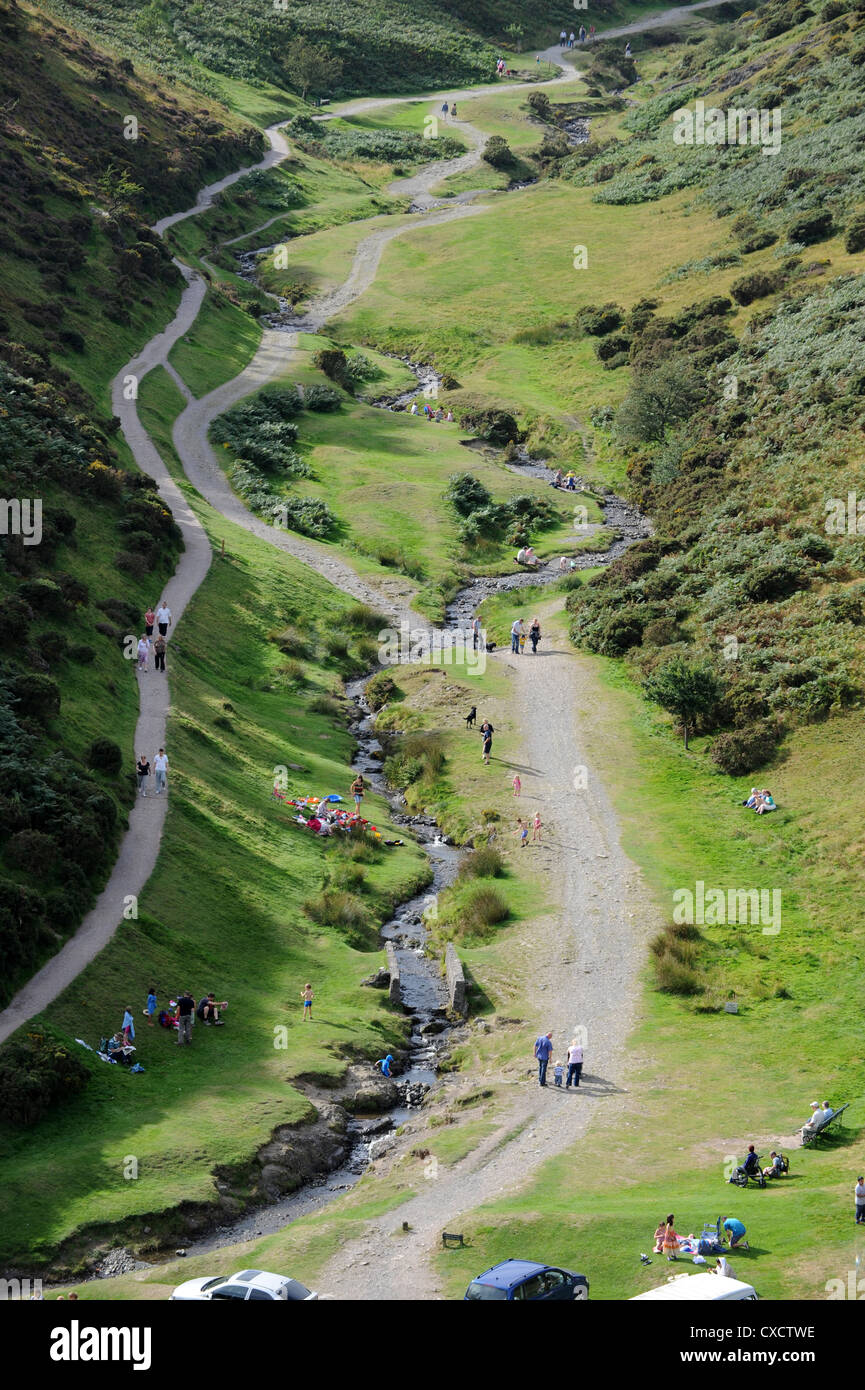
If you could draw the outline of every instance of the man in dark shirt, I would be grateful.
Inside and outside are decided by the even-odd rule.
[[[191,1044],[191,1036],[195,1007],[194,999],[187,989],[178,999],[178,1031],[177,1046],[181,1045],[185,1042]]]
[[[547,1085],[546,1079],[547,1067],[552,1051],[552,1033],[537,1037],[534,1050],[534,1055],[538,1062],[539,1074],[539,1083],[542,1087]]]

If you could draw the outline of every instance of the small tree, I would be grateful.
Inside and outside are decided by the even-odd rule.
[[[664,664],[644,682],[643,690],[646,696],[677,719],[683,728],[684,746],[687,751],[689,734],[696,726],[699,716],[710,712],[717,704],[723,694],[723,683],[709,665],[690,665],[683,658],[677,657]]]
[[[126,210],[134,199],[143,192],[142,186],[133,181],[127,170],[119,169],[112,163],[98,178],[97,187],[106,204],[109,215],[114,216],[117,212]]]
[[[297,37],[289,46],[287,53],[287,62],[292,83],[298,88],[302,99],[306,100],[308,93],[320,97],[338,81],[342,73],[342,62],[322,46],[310,43],[305,38]]]
[[[504,31],[513,42],[516,52],[519,53],[522,51],[521,47],[524,30],[523,26],[515,22],[513,22],[505,27]]]
[[[706,388],[683,357],[674,357],[666,360],[653,370],[640,372],[616,416],[616,432],[622,439],[640,442],[660,441],[664,439],[668,427],[691,416],[705,398]]]

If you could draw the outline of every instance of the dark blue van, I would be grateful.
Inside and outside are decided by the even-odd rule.
[[[509,1259],[492,1267],[472,1281],[465,1295],[465,1300],[474,1301],[516,1300],[525,1301],[552,1300],[581,1301],[589,1298],[589,1283],[584,1275],[532,1261]]]

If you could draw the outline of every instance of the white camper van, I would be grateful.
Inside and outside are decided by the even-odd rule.
[[[753,1286],[732,1278],[705,1272],[692,1275],[682,1275],[656,1288],[636,1296],[629,1301],[649,1300],[678,1301],[716,1301],[757,1300],[758,1296]]]

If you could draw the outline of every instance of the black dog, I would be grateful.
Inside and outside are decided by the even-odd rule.
[[[474,705],[465,719],[467,729],[475,725],[477,712]]]

